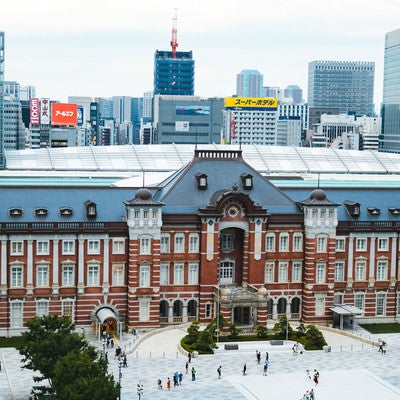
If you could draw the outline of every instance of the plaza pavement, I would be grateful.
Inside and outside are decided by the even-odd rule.
[[[140,332],[137,340],[131,335],[124,335],[121,341],[121,348],[127,352],[128,368],[121,368],[122,400],[138,399],[137,383],[143,384],[142,400],[152,399],[197,400],[207,399],[230,400],[249,399],[300,400],[307,389],[314,387],[316,400],[340,400],[355,399],[370,400],[379,398],[385,400],[400,399],[400,363],[398,359],[400,348],[400,335],[393,334],[380,336],[388,343],[386,356],[379,353],[376,347],[339,333],[322,331],[332,351],[306,351],[300,355],[293,355],[291,349],[293,343],[285,341],[283,346],[273,346],[268,342],[239,343],[239,350],[224,350],[222,345],[215,355],[200,356],[192,359],[188,375],[185,374],[186,355],[178,351],[177,345],[186,332],[182,326],[173,329],[161,330],[152,335],[147,332]],[[15,349],[0,349],[0,358],[2,362],[2,370],[0,374],[0,400],[27,400],[33,383],[32,372],[21,368],[20,355]],[[166,382],[176,371],[184,373],[182,386],[166,391]],[[262,363],[258,365],[256,359],[256,350],[261,351],[263,358],[268,350],[270,362],[267,376],[262,375]],[[114,349],[108,349],[109,371],[118,377],[118,364],[114,357]],[[306,378],[306,369],[314,371],[315,367],[320,373],[320,382],[317,387]],[[355,333],[365,339],[378,340],[378,336],[371,335],[359,329]],[[87,334],[87,338],[102,351],[102,343],[92,334]],[[191,382],[190,369],[193,365],[197,369],[196,382]],[[217,367],[222,365],[222,380],[217,378]],[[163,381],[163,391],[157,388],[157,378]],[[244,362],[247,366],[247,373],[244,377],[241,372]]]

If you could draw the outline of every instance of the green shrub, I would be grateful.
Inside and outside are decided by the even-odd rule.
[[[256,334],[258,338],[266,338],[268,335],[268,329],[264,326],[262,325],[258,325],[256,329]]]

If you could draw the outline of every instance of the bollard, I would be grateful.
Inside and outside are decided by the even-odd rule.
[[[351,344],[351,351],[353,351],[353,344]]]
[[[178,360],[178,352],[176,352],[176,357]]]
[[[342,352],[342,345],[340,345],[340,352]]]
[[[149,354],[150,358],[152,358],[152,355],[151,350]]]
[[[363,349],[364,345],[363,347],[364,343],[362,343],[361,347],[363,351]]]
[[[163,353],[163,358],[165,358],[165,350]]]
[[[138,351],[136,351],[136,358],[138,358]]]

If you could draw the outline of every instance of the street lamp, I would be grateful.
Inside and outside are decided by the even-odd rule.
[[[117,399],[121,400],[121,383],[122,375],[122,371],[121,369],[123,365],[123,361],[121,359],[118,361],[119,377],[119,398]]]
[[[103,356],[105,359],[106,355],[105,351],[106,343],[106,339],[104,336],[103,340],[103,344],[102,342],[103,346]]]

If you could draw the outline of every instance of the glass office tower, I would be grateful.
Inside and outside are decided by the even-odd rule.
[[[194,95],[194,61],[192,56],[192,52],[176,52],[176,56],[174,59],[171,51],[161,51],[157,50],[155,53],[154,62],[154,95],[158,94],[165,95]]]
[[[308,86],[308,101],[309,107],[318,108],[339,108],[339,113],[349,113],[361,116],[363,115],[374,116],[374,106],[373,102],[375,62],[323,61],[313,61],[309,63]]]
[[[383,97],[381,112],[382,120],[382,129],[379,146],[379,151],[391,152],[396,153],[400,153],[400,28],[386,34],[385,39],[384,68]]]
[[[263,81],[263,75],[257,70],[251,70],[247,69],[242,71],[237,75],[236,84],[236,95],[239,97],[262,97]]]

